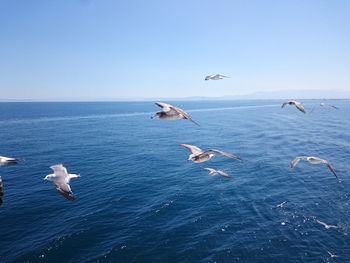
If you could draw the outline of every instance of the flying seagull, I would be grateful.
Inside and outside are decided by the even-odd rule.
[[[8,164],[7,165],[17,164],[17,162],[23,160],[19,158],[12,158],[1,156],[0,157],[0,166]]]
[[[335,106],[328,103],[320,103],[320,106],[324,107],[327,106],[335,108],[333,109],[337,109],[339,108]]]
[[[213,157],[214,157],[215,153],[217,153],[242,161],[242,159],[237,156],[219,150],[213,149],[206,151],[205,152],[199,148],[195,146],[186,144],[181,144],[179,145],[188,149],[193,153],[191,155],[190,153],[188,160],[190,160],[194,162],[195,163],[199,163],[207,161]]]
[[[70,180],[76,178],[80,177],[80,174],[70,174],[68,173],[66,168],[60,163],[61,164],[54,165],[50,167],[54,172],[53,174],[50,174],[45,177],[44,180],[52,181],[54,184],[57,190],[65,197],[70,200],[75,200],[75,197],[74,197],[69,184]]]
[[[220,80],[224,78],[228,78],[230,77],[221,74],[217,74],[215,75],[209,75],[205,77],[206,82],[208,80]]]
[[[328,161],[321,159],[317,157],[313,157],[301,156],[300,157],[296,157],[291,163],[290,166],[290,170],[292,170],[294,166],[296,166],[300,160],[305,159],[312,164],[326,164],[330,170],[335,176],[338,180],[339,180],[334,170]]]
[[[232,177],[222,171],[221,170],[217,170],[210,168],[201,167],[202,169],[210,171],[209,175],[214,175],[218,174],[225,177],[229,178]]]
[[[333,225],[329,225],[325,223],[318,220],[319,219],[314,218],[315,222],[322,225],[327,229],[333,228],[336,229],[342,229],[342,227],[337,226]]]
[[[190,115],[183,110],[179,108],[173,106],[169,104],[160,102],[156,102],[155,104],[162,108],[162,111],[159,111],[157,112],[151,117],[152,119],[157,117],[161,119],[167,120],[186,119],[187,119],[199,126],[191,117]]]
[[[331,257],[331,258],[335,257],[339,257],[340,256],[335,255],[328,251],[327,252]]]
[[[280,208],[284,206],[287,202],[288,201],[286,201],[282,202],[282,203],[277,205],[276,208]]]
[[[301,103],[296,101],[288,101],[282,104],[282,108],[283,108],[287,105],[295,105],[301,112],[306,113],[306,112]]]

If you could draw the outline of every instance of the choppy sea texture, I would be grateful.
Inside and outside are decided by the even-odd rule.
[[[350,208],[349,204],[350,178],[350,102],[345,100],[328,101],[340,109],[318,107],[319,100],[303,100],[307,115],[290,106],[281,109],[282,100],[266,101],[227,101],[169,102],[188,111],[200,126],[184,120],[166,121],[149,118],[159,108],[152,102],[48,103],[1,103],[0,136],[1,140],[0,155],[24,158],[18,165],[0,167],[4,188],[3,204],[0,208],[0,261],[5,262],[305,262],[350,262]],[[240,156],[244,163],[219,155],[201,165],[222,170],[233,177],[229,179],[219,176],[210,176],[197,164],[187,161],[189,151],[179,146],[180,143],[194,144],[204,149],[216,148]],[[51,172],[49,166],[61,162],[73,173],[80,173],[82,177],[71,181],[71,187],[77,199],[73,202],[67,200],[56,191],[52,183],[42,179]],[[342,182],[338,182],[326,166],[310,164],[302,160],[291,172],[288,167],[293,158],[300,155],[317,156],[329,160]],[[326,229],[314,221],[313,217],[329,224],[341,226],[343,229]],[[281,208],[273,208],[284,201],[289,201]],[[340,257],[331,258],[327,251]]]

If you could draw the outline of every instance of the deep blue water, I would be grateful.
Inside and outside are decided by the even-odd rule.
[[[166,121],[149,118],[158,108],[153,102],[47,103],[0,103],[0,155],[24,158],[18,165],[0,167],[4,188],[3,204],[0,208],[0,261],[5,262],[350,262],[350,133],[350,101],[343,100],[330,101],[340,109],[318,107],[310,112],[320,101],[312,100],[303,101],[307,114],[300,113],[294,106],[281,109],[282,100],[265,101],[225,101],[169,102],[188,111],[200,126],[184,120]],[[80,173],[82,177],[71,181],[71,187],[77,199],[72,203],[56,191],[52,183],[41,180],[52,171],[48,167],[62,161],[70,173]],[[179,146],[180,142],[196,145],[205,150],[213,148],[236,154],[245,160],[241,162],[219,155],[204,164],[187,162],[189,151]],[[329,160],[341,180],[340,184],[324,165],[313,165],[302,160],[290,173],[289,164],[293,158],[300,155],[317,156]],[[230,179],[210,175],[199,167],[203,165],[222,170],[231,175]],[[314,221],[313,217],[332,225],[339,225],[343,229],[326,229]],[[281,208],[272,208],[284,201],[289,201]],[[331,259],[327,251],[339,256]]]

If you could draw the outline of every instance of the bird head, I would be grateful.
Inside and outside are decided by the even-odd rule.
[[[161,116],[161,112],[156,112],[151,118],[151,119],[155,118],[159,117],[158,118]]]
[[[50,174],[46,176],[43,180],[46,180],[51,181],[53,176],[53,174]]]

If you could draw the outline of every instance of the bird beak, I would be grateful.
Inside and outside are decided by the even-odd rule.
[[[157,117],[157,114],[153,114],[155,115],[151,116],[151,120],[152,119]]]

